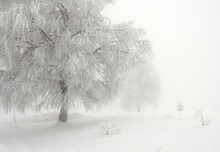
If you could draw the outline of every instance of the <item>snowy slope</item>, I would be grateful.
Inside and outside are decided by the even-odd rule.
[[[213,113],[208,113],[211,120],[211,125],[203,126],[197,121],[193,120],[193,113],[179,112],[147,112],[149,113],[131,114],[123,114],[103,116],[97,115],[83,115],[74,113],[70,115],[68,123],[62,124],[56,124],[57,117],[57,113],[41,114],[17,118],[17,126],[16,126],[12,117],[0,117],[0,152],[220,152],[220,120],[217,114]]]

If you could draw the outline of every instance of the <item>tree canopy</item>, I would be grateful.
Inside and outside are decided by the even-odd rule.
[[[132,23],[126,23],[113,25],[108,18],[104,17],[101,13],[105,6],[113,2],[110,0],[63,0],[58,1],[54,0],[32,0],[12,4],[6,10],[5,8],[0,11],[0,58],[3,66],[0,78],[0,94],[2,97],[1,105],[7,112],[14,108],[23,113],[27,107],[39,110],[43,107],[50,108],[61,108],[61,110],[66,111],[71,107],[82,105],[87,109],[91,109],[108,103],[117,93],[119,83],[122,78],[120,74],[136,63],[143,62],[147,63],[150,55],[149,43],[144,37],[143,30],[136,29]]]

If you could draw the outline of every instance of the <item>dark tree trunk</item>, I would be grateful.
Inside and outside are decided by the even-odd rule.
[[[58,122],[66,122],[68,118],[67,115],[68,117],[68,104],[67,106],[68,101],[67,97],[68,87],[66,84],[67,83],[63,80],[60,80],[60,86],[62,97],[62,105],[60,110],[59,119],[58,117]]]
[[[61,107],[59,116],[58,121],[59,122],[66,122],[67,120],[67,116],[68,112],[66,108],[65,107]]]

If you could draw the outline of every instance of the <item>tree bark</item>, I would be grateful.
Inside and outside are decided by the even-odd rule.
[[[68,117],[67,118],[68,113],[67,108],[63,107],[61,107],[59,116],[58,121],[59,122],[66,122]]]
[[[67,83],[63,80],[60,80],[59,84],[60,83],[61,94],[62,96],[62,101],[61,101],[62,103],[59,116],[58,121],[59,122],[66,122],[68,118],[68,104],[67,106],[68,101],[67,97],[68,87],[66,84]]]

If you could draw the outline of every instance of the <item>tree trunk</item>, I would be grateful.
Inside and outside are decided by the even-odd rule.
[[[65,107],[61,107],[59,116],[58,121],[59,122],[66,122],[67,120],[67,116],[68,112],[66,108]]]
[[[141,112],[141,109],[140,104],[137,108],[137,112]]]
[[[67,106],[68,101],[67,97],[68,87],[66,84],[67,83],[63,80],[60,80],[60,86],[62,97],[62,105],[60,110],[59,119],[58,117],[58,122],[66,122],[68,117],[67,118],[68,112],[68,104]]]

